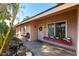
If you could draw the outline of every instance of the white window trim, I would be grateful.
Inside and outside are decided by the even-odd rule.
[[[67,20],[63,20],[61,21],[57,21],[50,23],[46,24],[48,25],[53,23],[54,25],[54,35],[56,35],[55,30],[55,25],[56,23],[65,22],[65,36],[67,39]],[[48,27],[47,26],[47,28],[48,28]]]

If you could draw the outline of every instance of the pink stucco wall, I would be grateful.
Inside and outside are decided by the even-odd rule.
[[[75,49],[76,47],[77,42],[76,44],[77,38],[77,10],[73,10],[60,14],[48,17],[42,18],[37,21],[33,21],[28,24],[31,26],[31,40],[37,40],[38,38],[38,28],[40,25],[41,24],[46,27],[45,29],[47,30],[44,31],[44,35],[47,36],[48,36],[48,32],[47,27],[49,23],[53,23],[54,22],[66,20],[67,22],[67,36],[68,36],[72,37],[72,41],[73,43],[72,48]],[[64,46],[65,46],[65,45],[64,44]]]
[[[48,36],[48,31],[47,27],[49,23],[53,23],[54,22],[66,20],[67,22],[67,36],[73,37],[72,38],[73,45],[71,46],[69,46],[63,45],[68,48],[71,47],[73,48],[71,49],[76,49],[77,42],[76,44],[77,40],[77,10],[75,9],[73,10],[71,10],[60,14],[54,15],[52,14],[48,16],[43,17],[38,20],[29,22],[28,24],[30,27],[30,29],[28,29],[30,32],[30,36],[31,34],[30,40],[37,40],[38,38],[38,28],[40,25],[41,23],[45,28],[44,35],[47,36]],[[59,45],[58,42],[57,44]],[[17,26],[17,28],[18,28],[18,27]]]

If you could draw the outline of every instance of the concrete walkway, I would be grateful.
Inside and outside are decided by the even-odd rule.
[[[35,41],[23,41],[25,46],[33,52],[35,56],[76,56],[76,53],[73,51],[68,50],[63,48],[58,47],[54,45],[43,42]]]

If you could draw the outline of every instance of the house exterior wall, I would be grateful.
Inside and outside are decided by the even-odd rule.
[[[44,27],[44,35],[47,36],[48,36],[48,24],[50,24],[54,22],[62,21],[66,20],[67,22],[67,36],[71,37],[72,39],[73,44],[71,48],[74,49],[76,49],[77,42],[76,44],[77,40],[77,10],[74,10],[60,14],[47,18],[42,19],[37,21],[39,26],[41,24],[46,27],[45,29]],[[70,48],[70,46],[63,45],[66,46],[64,47]],[[38,25],[37,27],[39,27]]]
[[[31,40],[30,38],[31,41],[39,39],[38,38],[38,31],[36,30],[38,30],[37,26],[37,22],[32,22],[34,21],[30,22],[31,30],[30,29],[31,33],[30,36],[31,34]]]
[[[24,25],[17,26],[16,29],[16,36],[19,38],[24,39],[22,38],[27,39],[25,38],[22,36],[27,34],[25,33],[31,33],[31,26],[28,24],[22,24]],[[25,31],[23,30],[25,27]],[[28,39],[29,41],[30,39],[31,38]]]
[[[40,20],[37,20],[37,21],[31,21],[31,22],[25,23],[25,26],[27,27],[26,32],[28,31],[30,33],[30,39],[29,40],[37,40],[38,39],[38,29],[39,29],[39,27],[42,24],[42,26],[44,26],[43,30],[44,29],[44,36],[48,36],[48,24],[53,23],[53,22],[63,21],[66,20],[67,21],[67,36],[71,37],[72,38],[73,45],[72,46],[63,45],[63,44],[56,43],[57,45],[63,46],[67,48],[76,49],[76,45],[78,44],[76,43],[77,42],[77,10],[71,10],[72,11],[65,12],[57,15],[53,15],[51,17],[47,17],[48,18],[44,17],[44,18],[40,18]],[[20,30],[19,29],[20,27],[23,27],[22,25],[21,26],[19,26],[16,28],[19,32],[18,32],[20,34]],[[24,25],[24,24],[23,24]]]
[[[78,6],[77,13],[77,47],[76,51],[78,56],[79,56],[79,8]]]

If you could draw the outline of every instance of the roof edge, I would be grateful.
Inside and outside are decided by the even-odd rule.
[[[32,21],[39,18],[40,17],[41,17],[51,14],[51,12],[54,13],[68,8],[78,5],[77,3],[61,3],[57,5],[56,6],[46,10],[41,13],[37,14],[37,15],[32,17],[29,19],[25,21],[15,25],[16,26],[18,26],[22,24],[26,23],[30,21]],[[66,6],[67,6],[67,7],[66,8]]]
[[[37,16],[46,12],[59,6],[65,3],[58,3],[57,5],[46,10],[35,15],[27,19],[26,20],[16,24],[15,26],[21,25],[22,23],[32,18]]]

